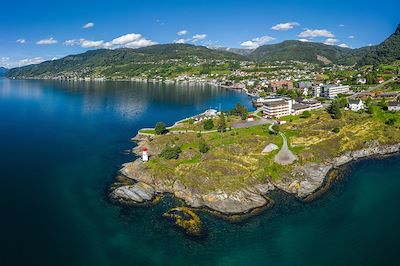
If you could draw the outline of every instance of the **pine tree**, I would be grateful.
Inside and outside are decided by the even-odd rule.
[[[218,132],[225,132],[226,130],[226,126],[225,117],[223,112],[221,112],[220,117],[218,124]]]

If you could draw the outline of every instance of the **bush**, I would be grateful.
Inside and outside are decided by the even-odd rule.
[[[221,112],[220,117],[218,124],[218,132],[226,132],[226,126],[225,117],[223,112]]]
[[[338,101],[333,101],[330,107],[329,107],[327,111],[331,114],[332,118],[336,119],[340,119],[342,117],[342,113],[340,107],[340,103],[339,105]]]
[[[212,119],[207,119],[204,123],[203,128],[206,130],[210,130],[214,128],[214,124]]]
[[[341,132],[340,131],[340,128],[337,128],[337,127],[333,129],[332,132],[337,133]]]
[[[311,117],[311,113],[308,111],[304,111],[301,115],[300,117],[303,118],[307,118]]]
[[[172,146],[167,146],[161,151],[160,156],[168,160],[173,159],[178,159],[181,152],[181,150],[179,146],[175,146],[171,147]]]
[[[163,134],[167,132],[166,126],[164,122],[157,122],[155,126],[155,131],[157,135],[159,135]]]
[[[386,120],[385,123],[386,124],[392,126],[396,123],[396,119],[394,118],[390,118]]]
[[[210,149],[209,146],[208,146],[203,138],[202,137],[199,141],[198,146],[199,144],[199,151],[202,153],[207,153],[209,150]]]

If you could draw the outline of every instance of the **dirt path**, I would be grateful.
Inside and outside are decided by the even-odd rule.
[[[285,135],[281,132],[276,132],[273,128],[273,124],[271,124],[269,128],[270,131],[277,133],[281,136],[283,140],[283,144],[280,150],[276,156],[275,155],[274,161],[279,164],[283,165],[287,165],[291,164],[295,161],[297,160],[297,156],[291,151],[290,150],[287,143],[287,139]]]

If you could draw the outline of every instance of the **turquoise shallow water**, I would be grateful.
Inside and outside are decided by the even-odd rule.
[[[400,184],[400,156],[395,156],[381,160],[364,160],[347,167],[346,174],[328,193],[315,202],[304,204],[282,194],[273,195],[278,203],[272,209],[244,222],[233,224],[202,213],[207,229],[207,235],[200,239],[190,239],[161,217],[162,213],[177,202],[173,199],[167,198],[154,208],[126,208],[110,203],[105,194],[120,164],[133,158],[123,152],[134,145],[129,140],[139,128],[154,125],[159,119],[168,123],[222,104],[222,108],[230,108],[238,101],[249,104],[247,97],[237,92],[218,89],[208,86],[164,85],[123,82],[83,83],[39,81],[18,81],[0,80],[0,174],[0,204],[1,218],[0,265],[256,265],[398,265],[398,243],[400,236],[399,192]]]

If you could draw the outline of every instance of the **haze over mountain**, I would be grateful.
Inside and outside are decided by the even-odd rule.
[[[332,64],[339,64],[350,65],[357,64],[361,65],[370,64],[377,65],[383,63],[391,63],[400,59],[400,25],[392,35],[379,45],[353,49],[319,43],[290,40],[275,44],[261,46],[254,50],[224,48],[210,49],[206,47],[186,44],[161,44],[135,49],[124,48],[112,50],[106,49],[93,50],[80,54],[67,56],[61,59],[41,63],[12,69],[8,73],[9,77],[44,77],[62,75],[67,75],[73,72],[83,75],[99,74],[105,76],[109,76],[116,73],[121,76],[126,77],[138,76],[147,71],[162,75],[176,71],[184,73],[185,66],[176,64],[177,61],[188,63],[197,63],[201,60],[214,60],[243,61],[247,60],[268,62],[294,60],[325,65]]]
[[[2,67],[0,67],[0,76],[4,76],[6,74],[7,70],[6,68]]]

